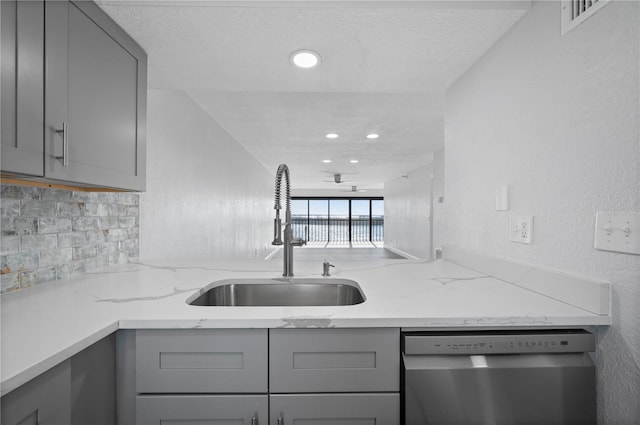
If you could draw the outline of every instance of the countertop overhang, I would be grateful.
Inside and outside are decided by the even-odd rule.
[[[168,328],[172,329],[221,328],[378,327],[446,329],[529,328],[581,328],[611,324],[608,283],[535,268],[450,248],[445,251],[445,259],[431,262],[416,260],[331,260],[337,267],[332,269],[333,277],[350,279],[359,283],[366,296],[364,303],[351,306],[325,307],[212,307],[190,306],[184,300],[213,281],[243,278],[281,278],[282,264],[277,260],[218,261],[202,260],[147,260],[89,273],[73,278],[43,284],[2,295],[2,395],[11,391],[118,329]],[[315,261],[295,260],[296,277],[320,277],[322,264]]]

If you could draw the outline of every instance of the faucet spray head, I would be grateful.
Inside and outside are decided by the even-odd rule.
[[[272,245],[283,245],[283,241],[281,237],[282,231],[281,232],[282,225],[281,220],[279,216],[279,211],[280,210],[276,209],[276,217],[274,220],[274,239],[272,243]]]

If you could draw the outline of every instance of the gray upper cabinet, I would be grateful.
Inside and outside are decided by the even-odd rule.
[[[146,75],[147,61],[145,52],[92,1],[46,1],[45,6],[46,11],[45,57],[46,61],[45,92],[44,156],[45,177],[61,181],[131,190],[145,190]]]
[[[0,119],[1,137],[1,168],[3,172],[39,177],[44,175],[43,161],[44,149],[43,133],[44,115],[44,1],[17,1],[3,0],[0,4],[2,21],[1,30],[1,115]]]
[[[88,1],[4,1],[0,2],[2,23],[1,62],[1,169],[3,173],[22,178],[75,185],[140,191],[145,189],[146,149],[146,88],[147,58],[145,52],[112,20],[95,3]]]

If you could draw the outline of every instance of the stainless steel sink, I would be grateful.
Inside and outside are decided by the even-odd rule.
[[[365,297],[359,286],[355,281],[343,279],[299,278],[290,279],[231,279],[214,282],[187,299],[188,304],[196,306],[342,306],[359,304],[365,301]]]

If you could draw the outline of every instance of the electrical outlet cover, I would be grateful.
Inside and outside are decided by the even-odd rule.
[[[511,216],[510,225],[510,240],[513,242],[527,244],[532,244],[533,220],[533,216]]]

